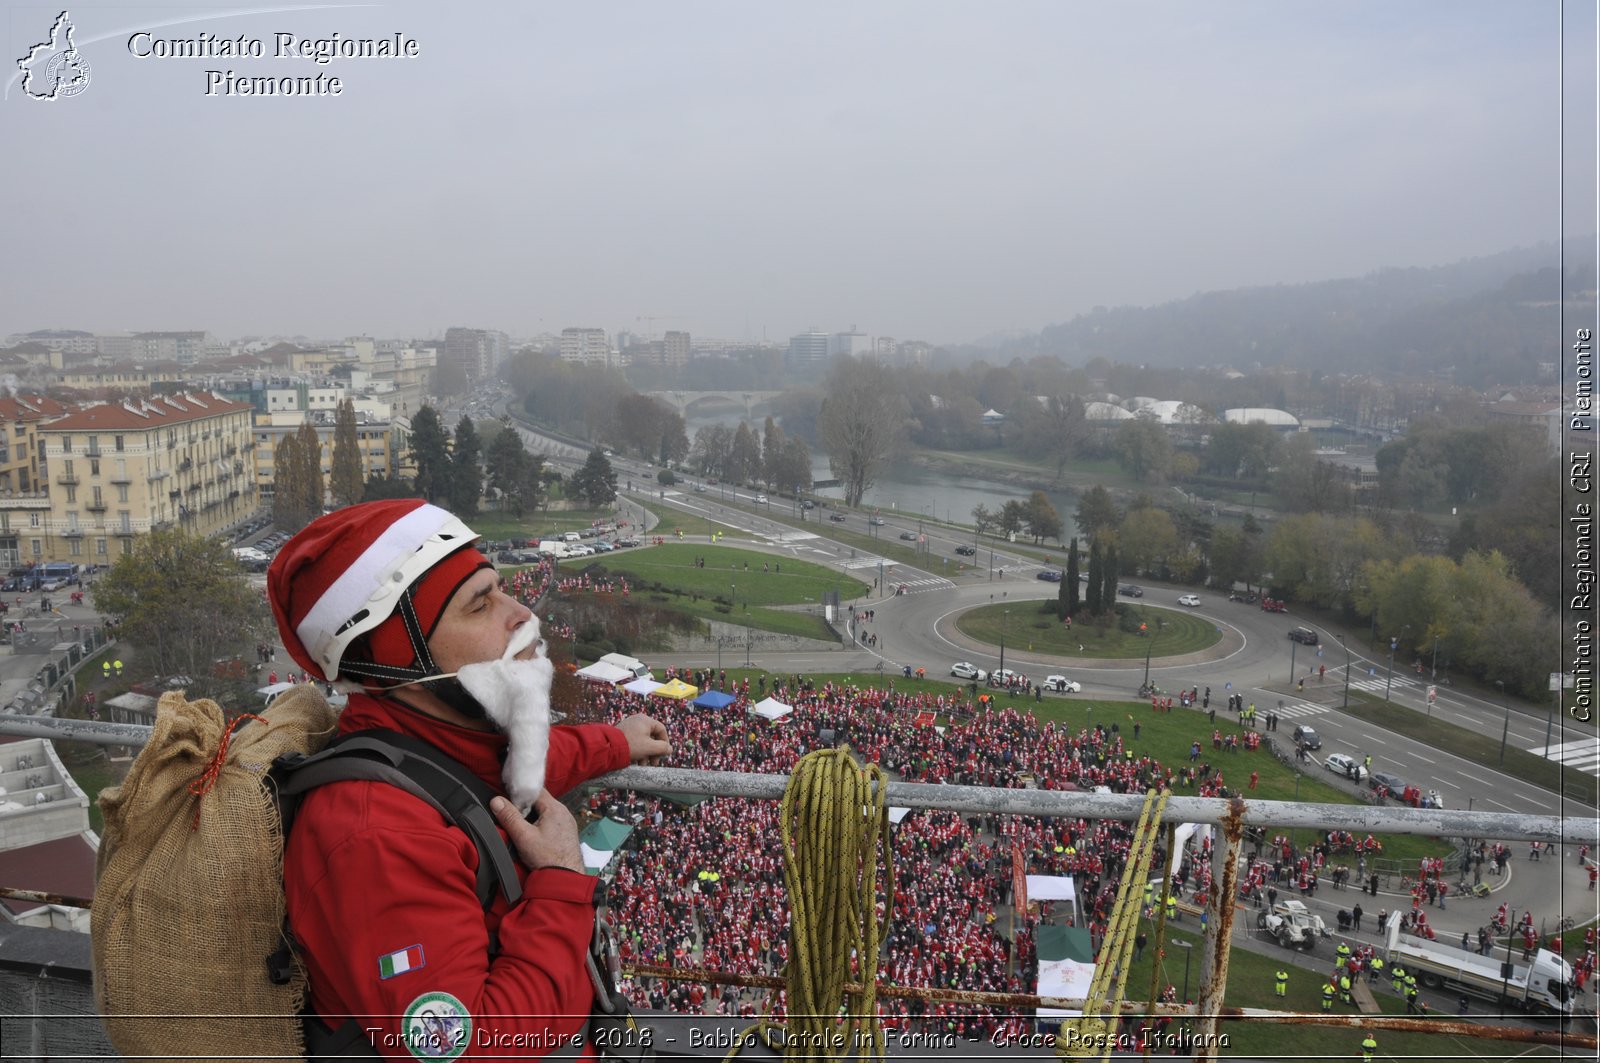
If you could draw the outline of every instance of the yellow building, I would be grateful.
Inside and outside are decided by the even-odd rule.
[[[145,400],[93,405],[53,420],[38,429],[49,485],[49,510],[25,514],[29,523],[0,527],[0,559],[10,550],[22,561],[68,561],[102,565],[131,550],[136,535],[176,524],[195,534],[213,534],[251,515],[259,501],[253,476],[252,407],[203,392],[185,393]]]
[[[70,412],[69,407],[53,399],[36,395],[24,395],[15,397],[0,398],[0,424],[3,428],[3,435],[0,439],[0,497],[35,494],[42,495],[46,492],[40,469],[42,455],[39,444],[38,428],[42,423]]]
[[[257,415],[254,427],[255,450],[253,464],[257,488],[264,503],[269,503],[274,493],[276,448],[284,437],[296,434],[306,418],[302,412]],[[365,420],[357,422],[356,432],[361,459],[363,483],[375,475],[382,477],[393,471],[392,456],[397,449],[394,440],[395,426],[389,422]],[[325,489],[331,469],[336,426],[331,418],[313,420],[321,449],[321,464]]]

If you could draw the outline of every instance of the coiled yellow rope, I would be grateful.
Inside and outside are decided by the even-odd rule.
[[[886,775],[878,764],[859,765],[845,748],[816,751],[801,759],[792,773],[779,810],[791,917],[787,986],[788,1028],[763,1020],[751,1026],[737,1040],[727,1059],[738,1054],[741,1043],[763,1043],[776,1049],[780,1040],[785,1058],[882,1060],[885,1053],[884,1033],[876,1012],[876,986],[880,948],[895,887],[887,828]],[[876,909],[879,858],[887,869],[885,916],[880,921]]]

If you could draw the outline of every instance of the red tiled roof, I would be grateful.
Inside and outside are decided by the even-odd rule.
[[[32,890],[78,898],[91,898],[94,894],[96,853],[86,837],[79,834],[24,847],[0,851],[0,883],[12,888]],[[14,916],[41,907],[36,901],[0,900]]]
[[[52,422],[47,426],[49,431],[106,431],[121,430],[138,431],[166,425],[185,423],[228,413],[252,411],[251,405],[226,400],[207,392],[155,397],[145,401],[125,404],[110,403],[88,407]]]
[[[0,420],[11,421],[25,421],[57,416],[70,412],[71,408],[53,399],[37,395],[21,395],[14,397],[0,398]]]

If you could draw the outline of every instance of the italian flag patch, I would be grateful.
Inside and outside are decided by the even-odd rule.
[[[423,950],[419,944],[379,957],[380,979],[385,980],[425,966]]]

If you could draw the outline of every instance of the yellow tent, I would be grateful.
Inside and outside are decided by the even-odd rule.
[[[697,696],[699,692],[698,688],[686,683],[679,679],[673,679],[652,692],[654,696],[661,696],[671,698],[675,700],[685,700]]]

